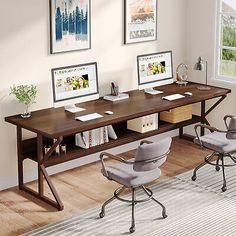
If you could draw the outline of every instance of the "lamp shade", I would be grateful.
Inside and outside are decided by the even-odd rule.
[[[204,63],[202,59],[202,57],[199,57],[197,62],[194,67],[195,70],[204,71],[205,69]]]

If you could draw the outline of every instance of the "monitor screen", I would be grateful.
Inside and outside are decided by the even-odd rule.
[[[73,104],[99,98],[98,84],[97,71],[97,62],[85,64],[80,65],[76,65],[65,67],[56,68],[52,69],[52,78],[54,105],[55,107],[64,106],[69,104]]]
[[[139,89],[142,89],[150,87],[157,86],[170,83],[173,83],[173,76],[172,55],[172,51],[165,51],[167,52],[163,52],[155,53],[151,54],[141,55],[137,57],[138,69],[138,77]]]

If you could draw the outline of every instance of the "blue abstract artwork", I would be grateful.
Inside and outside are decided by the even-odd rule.
[[[90,0],[51,0],[50,3],[51,8],[50,12],[51,18],[51,53],[65,52],[70,51],[86,49],[90,49]]]

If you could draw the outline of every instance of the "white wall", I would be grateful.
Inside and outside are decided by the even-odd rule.
[[[158,41],[149,42],[129,45],[123,45],[123,0],[91,0],[92,6],[92,49],[83,51],[50,55],[49,50],[49,7],[48,0],[8,0],[6,1],[1,1],[0,16],[0,69],[1,73],[0,102],[0,148],[1,152],[0,159],[0,190],[17,184],[16,130],[14,126],[4,122],[4,117],[10,115],[20,113],[22,109],[12,96],[9,96],[9,87],[13,85],[34,83],[38,86],[39,90],[36,103],[31,107],[34,110],[52,107],[51,68],[90,62],[93,61],[98,61],[98,67],[99,83],[101,95],[110,91],[109,86],[111,81],[117,82],[122,91],[137,89],[136,56],[140,54],[169,50],[173,50],[174,69],[178,64],[186,59],[185,55],[186,49],[186,0],[158,0]],[[33,166],[27,162],[26,169],[27,173],[31,173]],[[68,165],[76,165],[79,163],[74,163]]]
[[[224,115],[229,114],[236,114],[236,108],[235,104],[236,96],[235,92],[236,90],[236,85],[218,81],[215,80],[214,73],[215,46],[215,32],[216,28],[215,24],[216,20],[216,8],[217,0],[188,0],[187,3],[187,61],[188,65],[192,68],[196,62],[198,57],[201,56],[208,61],[209,65],[209,71],[208,76],[209,80],[209,84],[213,85],[232,89],[231,94],[211,113],[210,113],[208,118],[211,124],[211,125],[219,127],[224,128],[223,120]],[[193,71],[195,70],[191,69],[189,77],[192,81],[203,83],[205,83],[205,72]],[[214,102],[208,102],[207,105],[210,106]]]

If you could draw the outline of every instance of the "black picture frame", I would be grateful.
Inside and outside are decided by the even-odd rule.
[[[50,18],[50,52],[51,54],[83,50],[91,49],[91,0],[85,0],[83,4],[79,6],[79,0],[49,0]]]
[[[157,0],[142,0],[138,1],[132,0],[124,0],[124,44],[138,43],[143,42],[153,41],[157,40],[157,15],[158,5]],[[148,4],[149,7],[142,7],[147,5],[144,4]],[[137,3],[136,6],[135,5],[134,7],[135,3]],[[145,14],[145,10],[147,11]],[[137,10],[132,10],[135,9]]]

